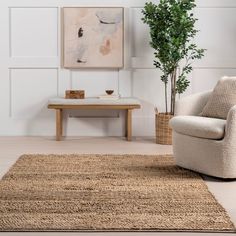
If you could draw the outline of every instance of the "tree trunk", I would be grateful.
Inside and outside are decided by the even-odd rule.
[[[165,83],[165,105],[166,113],[168,113],[168,105],[167,92],[167,83]]]
[[[171,111],[170,109],[171,115],[174,115],[175,109],[175,105],[176,89],[176,73],[177,69],[175,68],[171,74]]]
[[[174,77],[174,70],[171,74],[171,102],[170,109],[170,113],[173,114],[173,100],[174,86],[174,80],[173,75]]]
[[[177,68],[175,68],[174,73],[174,87],[173,102],[173,116],[175,112],[175,108],[176,96],[176,80],[177,72]]]
[[[173,77],[171,73],[171,97],[170,110],[171,115],[172,114],[173,100],[172,93],[173,95]]]

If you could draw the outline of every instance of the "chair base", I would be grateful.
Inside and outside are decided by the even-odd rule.
[[[173,131],[173,147],[174,157],[177,165],[181,167],[202,173],[211,176],[228,179],[231,178],[236,178],[236,156],[232,158],[224,146],[225,145],[224,140],[215,140],[205,139],[184,135]]]

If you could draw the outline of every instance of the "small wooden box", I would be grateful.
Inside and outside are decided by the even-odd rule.
[[[65,97],[67,99],[84,99],[85,97],[85,91],[83,90],[66,90]]]

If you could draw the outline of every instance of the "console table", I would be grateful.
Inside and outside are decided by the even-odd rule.
[[[128,141],[131,141],[132,137],[132,110],[134,109],[138,109],[141,107],[140,102],[138,99],[132,98],[120,98],[116,100],[108,100],[96,98],[74,99],[68,99],[56,97],[57,98],[53,98],[49,99],[48,106],[49,109],[55,109],[56,111],[56,141],[60,141],[62,136],[63,130],[63,110],[67,109],[67,110],[71,109],[73,110],[77,109],[98,110],[98,109],[105,110],[126,110],[126,136]]]

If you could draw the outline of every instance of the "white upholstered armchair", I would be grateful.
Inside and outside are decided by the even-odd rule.
[[[236,106],[233,106],[228,113],[227,120],[203,117],[199,116],[203,108],[207,102],[211,92],[205,92],[192,95],[179,100],[176,105],[176,116],[169,122],[173,130],[173,149],[174,155],[177,165],[186,168],[212,176],[224,178],[236,178]]]

